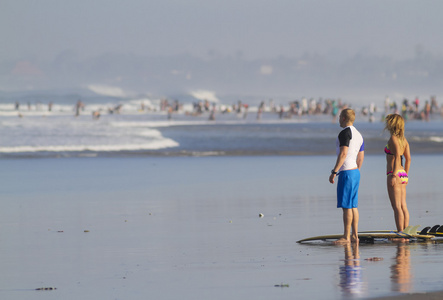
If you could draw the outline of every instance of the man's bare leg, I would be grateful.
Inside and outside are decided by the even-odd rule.
[[[341,238],[334,242],[336,244],[344,244],[352,242],[350,236],[353,218],[353,213],[352,209],[342,208],[343,212],[343,213],[344,233],[342,238]]]
[[[352,222],[352,231],[351,242],[356,243],[360,242],[359,241],[358,234],[358,229],[359,215],[358,208],[352,208],[352,217],[353,215]]]

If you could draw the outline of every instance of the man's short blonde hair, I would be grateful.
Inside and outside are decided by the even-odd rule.
[[[343,117],[345,119],[346,123],[353,123],[355,120],[355,112],[354,110],[350,108],[345,108],[347,109],[343,109],[341,113],[341,117]]]

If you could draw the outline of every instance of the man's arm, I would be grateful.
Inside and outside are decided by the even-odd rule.
[[[336,163],[333,169],[333,171],[338,172],[339,168],[340,169],[344,162],[347,156],[348,151],[348,147],[346,146],[341,146],[340,149],[340,151],[337,157]],[[334,179],[336,175],[337,174],[331,174],[329,178],[330,183],[334,183]]]
[[[363,165],[364,157],[364,151],[360,151],[357,156],[357,160],[356,162],[359,170],[360,168],[361,170],[362,163]]]

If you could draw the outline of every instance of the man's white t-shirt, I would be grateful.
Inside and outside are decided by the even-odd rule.
[[[339,134],[337,138],[336,144],[336,148],[337,156],[340,152],[340,147],[345,146],[349,147],[348,151],[347,156],[344,162],[339,171],[350,170],[357,168],[357,157],[359,152],[364,150],[364,141],[362,136],[358,130],[353,126],[348,126],[342,130]]]

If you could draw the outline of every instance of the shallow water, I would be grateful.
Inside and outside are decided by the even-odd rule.
[[[407,244],[378,243],[374,245],[361,245],[357,248],[327,244],[303,245],[295,241],[310,236],[342,232],[341,210],[335,208],[335,186],[328,183],[329,172],[336,160],[333,156],[255,157],[175,157],[28,159],[1,160],[0,261],[0,297],[6,299],[199,299],[319,299],[366,298],[412,292],[441,290],[443,278],[443,244]],[[414,155],[408,188],[408,203],[411,214],[411,224],[432,225],[442,223],[442,195],[438,173],[441,155]],[[386,194],[383,156],[367,156],[363,168],[359,200],[360,230],[394,229],[393,214]],[[51,291],[34,291],[41,287],[57,287]],[[382,257],[381,261],[365,260],[373,257]]]
[[[12,111],[13,115],[2,115],[2,107],[0,103],[0,158],[111,156],[170,156],[281,155],[331,155],[335,154],[334,144],[341,127],[328,115],[309,115],[295,116],[290,119],[280,119],[276,113],[266,112],[259,121],[253,113],[244,118],[234,113],[224,114],[219,113],[214,121],[208,121],[208,113],[195,117],[182,113],[174,114],[169,121],[164,112],[140,112],[134,109],[126,110],[121,114],[105,114],[97,120],[92,119],[90,111],[77,117],[73,116],[72,112],[62,111],[45,112],[39,111],[26,111],[21,118],[17,117],[17,112]],[[414,153],[443,153],[443,123],[438,115],[434,115],[431,122],[411,121],[406,124],[406,135]],[[388,133],[383,131],[383,122],[368,122],[367,117],[358,114],[355,125],[365,138],[365,152],[369,154],[380,154],[388,138]],[[376,120],[381,120],[381,113],[378,113]]]

